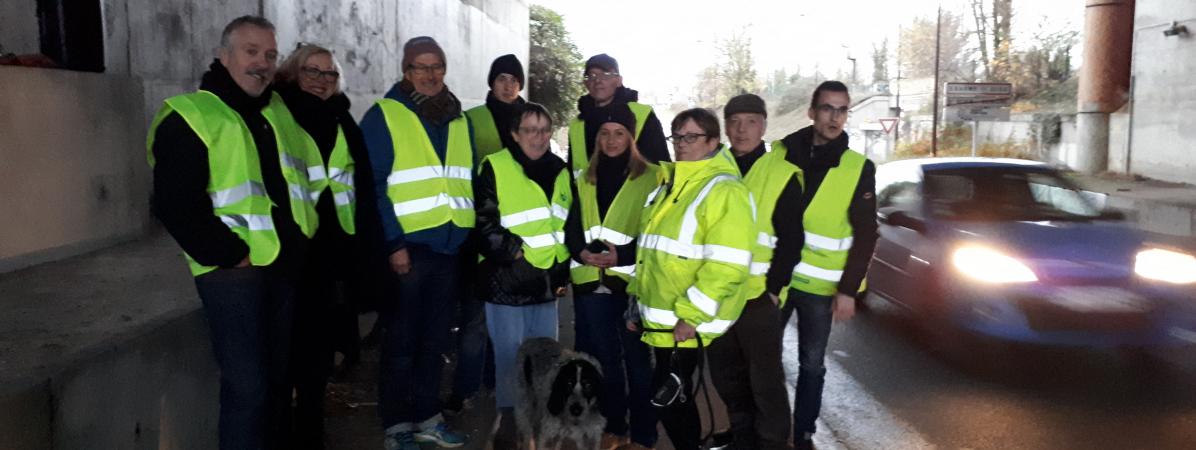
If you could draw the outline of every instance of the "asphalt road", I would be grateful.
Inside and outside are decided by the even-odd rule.
[[[848,448],[912,448],[925,447],[983,449],[1061,449],[1065,448],[1196,449],[1196,352],[1186,348],[1146,355],[1113,350],[1068,349],[946,342],[914,327],[908,315],[874,297],[867,301],[873,308],[834,329],[828,351],[832,371],[840,370],[828,378],[825,420]]]
[[[873,297],[868,309],[849,322],[835,325],[828,349],[828,370],[819,448],[882,449],[1068,449],[1072,448],[1173,449],[1196,448],[1196,352],[1189,350],[1160,353],[1151,356],[1113,351],[951,343],[920,331],[905,313]],[[376,412],[376,352],[366,352],[364,363],[339,382],[329,385],[327,449],[381,449],[381,434]],[[494,417],[492,396],[483,396],[464,414],[449,421],[472,437],[466,448],[483,448]],[[572,342],[570,302],[562,301],[561,340]],[[727,426],[715,394],[716,427]],[[663,432],[657,449],[671,449]]]

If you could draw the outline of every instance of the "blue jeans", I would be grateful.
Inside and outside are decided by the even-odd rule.
[[[558,338],[558,303],[554,300],[545,303],[523,306],[510,306],[485,303],[486,324],[494,350],[495,359],[496,381],[495,395],[497,408],[514,408],[516,401],[517,354],[519,346],[527,339],[538,337]]]
[[[630,436],[632,441],[649,448],[654,447],[657,436],[656,430],[657,414],[650,402],[652,395],[652,367],[649,347],[640,340],[640,334],[627,331],[623,314],[629,302],[627,295],[603,294],[579,295],[574,299],[576,350],[592,355],[599,361],[604,375],[601,411],[607,422],[605,431],[620,436],[629,434],[627,416],[630,411]]]
[[[485,302],[466,295],[461,301],[458,324],[459,329],[457,339],[457,366],[454,374],[453,397],[459,400],[467,399],[476,394],[483,382],[492,388],[494,384],[494,358],[488,340],[485,317]]]
[[[382,308],[383,337],[380,356],[381,374],[379,381],[379,409],[384,428],[389,432],[418,430],[441,421],[439,393],[444,360],[442,355],[453,349],[451,329],[456,309],[458,265],[456,256],[439,254],[424,250],[409,248],[413,268],[405,275],[397,276],[398,290],[397,307]]]
[[[287,372],[295,291],[291,280],[285,278],[270,268],[250,267],[246,268],[219,269],[197,277],[195,281],[208,323],[214,353],[221,372],[219,435],[220,449],[227,450],[280,448],[290,426],[284,421],[291,400]]]
[[[788,321],[790,314],[797,313],[798,333],[799,370],[795,398],[794,423],[794,440],[802,439],[802,433],[814,433],[816,429],[815,424],[820,411],[826,369],[824,363],[825,355],[832,324],[832,297],[812,294],[790,289],[787,301],[781,315],[782,324]]]

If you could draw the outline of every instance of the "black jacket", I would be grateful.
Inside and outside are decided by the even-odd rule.
[[[596,193],[600,220],[605,218],[611,204],[627,180],[628,176],[627,170],[630,159],[630,152],[625,152],[620,157],[610,158],[604,155],[598,156],[601,160],[598,166]],[[571,185],[573,200],[566,225],[566,242],[573,260],[581,262],[580,254],[589,243],[585,239],[580,200],[575,180]],[[574,286],[573,295],[582,295],[594,292],[600,285],[604,285],[615,294],[626,294],[626,282],[617,277],[605,277],[600,275],[600,279],[597,281]],[[634,240],[626,245],[616,246],[617,265],[635,265],[637,242]]]
[[[592,157],[596,137],[601,125],[601,121],[610,116],[610,108],[621,107],[629,102],[638,102],[638,92],[621,86],[616,92],[611,103],[599,108],[588,94],[578,100],[579,118],[585,122],[585,132],[586,154],[587,158]],[[643,157],[654,164],[662,161],[671,161],[662,126],[654,111],[647,117],[639,136],[636,140],[637,147]],[[573,171],[573,163],[570,158],[569,169]]]
[[[521,97],[517,97],[514,103],[510,104],[505,103],[499,100],[494,96],[493,92],[488,92],[485,105],[493,117],[498,134],[503,147],[508,149],[513,148],[516,144],[510,130],[512,120],[518,120],[515,116],[520,108],[526,101]]]
[[[349,110],[351,101],[341,92],[325,100],[303,91],[293,84],[278,84],[276,89],[299,124],[315,141],[326,165],[335,146],[338,130],[343,130],[350,155],[354,161],[355,225],[355,235],[346,234],[340,225],[335,204],[330,188],[323,192],[316,206],[320,225],[310,244],[309,267],[314,273],[329,274],[343,280],[368,272],[365,266],[381,262],[381,229],[376,217],[377,204],[371,182],[371,168],[361,131]]]
[[[151,203],[153,212],[184,251],[200,264],[225,268],[235,266],[248,255],[248,246],[215,216],[207,189],[210,173],[207,147],[179,114],[172,112],[157,127],[152,149],[156,162],[153,168],[153,192]],[[303,266],[308,243],[292,216],[286,181],[283,177],[273,130],[260,112],[271,99],[272,91],[268,90],[258,97],[250,97],[238,87],[220,61],[214,61],[204,75],[199,88],[213,93],[240,115],[251,132],[258,154],[263,178],[268,195],[274,204],[271,214],[281,245],[280,256],[270,265],[288,275],[296,275]]]
[[[829,169],[838,166],[841,155],[848,150],[848,137],[844,132],[838,139],[821,146],[813,146],[813,127],[807,127],[785,137],[782,142],[788,150],[786,160],[802,168],[805,186],[800,205],[796,207],[784,205],[791,220],[773,221],[778,241],[767,277],[767,291],[775,294],[788,285],[793,269],[800,260],[801,250],[804,245],[804,229],[801,218]],[[838,286],[838,292],[854,296],[865,277],[878,237],[876,216],[875,181],[875,165],[870,161],[866,161],[848,211],[849,221],[853,229],[853,244],[848,253],[848,259]],[[782,206],[778,205],[779,214]]]
[[[489,162],[482,164],[480,174],[474,178],[473,190],[476,213],[476,223],[474,231],[474,248],[486,259],[478,265],[477,283],[476,290],[481,300],[501,305],[520,306],[549,302],[554,300],[553,291],[569,282],[568,262],[561,262],[546,270],[534,267],[523,258],[515,259],[522,247],[522,240],[501,225],[494,171]],[[510,152],[514,158],[523,168],[525,175],[540,186],[548,198],[552,198],[555,179],[566,164],[556,155],[548,153],[536,161],[529,160],[517,145]]]

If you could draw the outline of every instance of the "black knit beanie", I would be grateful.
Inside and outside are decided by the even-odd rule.
[[[514,76],[520,84],[520,88],[525,87],[525,79],[523,67],[516,55],[512,54],[509,54],[498,57],[493,61],[487,78],[488,85],[493,89],[494,82],[499,75],[504,73]]]

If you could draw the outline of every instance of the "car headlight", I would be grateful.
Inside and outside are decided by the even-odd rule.
[[[952,256],[952,263],[956,270],[962,274],[977,281],[992,283],[1021,283],[1038,281],[1037,277],[1031,269],[1021,262],[996,250],[980,246],[970,245],[961,247],[955,250]]]
[[[1177,284],[1185,284],[1196,283],[1196,259],[1193,255],[1167,250],[1155,248],[1141,251],[1136,256],[1134,272],[1143,278]]]

